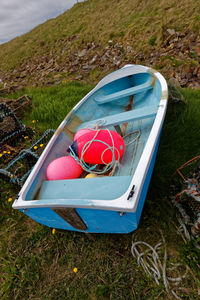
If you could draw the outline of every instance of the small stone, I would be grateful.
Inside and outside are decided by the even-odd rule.
[[[171,43],[166,49],[166,51],[169,51],[173,49],[174,47],[174,43]]]
[[[117,66],[119,66],[121,62],[117,57],[114,57],[113,59],[113,63]]]
[[[183,87],[187,85],[188,81],[185,77],[184,79],[181,79],[180,82],[181,87]]]
[[[105,56],[104,54],[101,58],[101,64],[105,64],[107,60],[106,54]]]
[[[75,66],[77,66],[79,64],[79,60],[78,59],[74,61],[72,65]]]
[[[79,75],[75,77],[75,80],[80,80],[84,77],[81,75]]]
[[[85,64],[87,65],[82,65],[82,69],[84,70],[88,70],[89,69],[89,65]]]
[[[98,56],[96,55],[90,60],[89,64],[91,65],[95,62],[96,62]]]
[[[26,77],[27,73],[27,71],[24,71],[20,73],[19,76],[21,78],[22,78]]]
[[[133,52],[133,48],[131,46],[127,46],[127,52],[129,53]]]
[[[167,33],[170,35],[175,35],[175,30],[173,29],[167,29]]]
[[[87,53],[87,49],[84,49],[80,51],[79,50],[78,55],[80,57],[84,57]]]

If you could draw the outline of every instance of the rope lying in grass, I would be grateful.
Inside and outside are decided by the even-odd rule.
[[[131,252],[134,258],[136,258],[138,266],[142,266],[145,272],[148,276],[153,278],[157,285],[163,283],[167,293],[171,293],[176,299],[181,299],[174,290],[176,285],[177,287],[186,276],[188,271],[187,269],[183,276],[175,278],[170,277],[167,275],[167,271],[171,271],[182,265],[180,264],[172,264],[171,262],[172,267],[167,269],[167,252],[166,243],[163,235],[161,231],[162,238],[162,242],[157,243],[154,247],[147,243],[143,241],[134,241],[134,236],[132,241]],[[160,258],[160,254],[162,245],[164,248],[164,252],[163,259]],[[140,249],[145,246],[148,249],[141,251]],[[179,287],[180,291],[182,289]]]

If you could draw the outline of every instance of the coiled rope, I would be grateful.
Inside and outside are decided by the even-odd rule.
[[[91,130],[95,130],[97,131],[91,141],[86,142],[81,152],[80,159],[77,156],[74,152],[71,146],[69,146],[70,152],[70,154],[85,171],[91,173],[99,175],[105,174],[106,173],[112,169],[112,170],[109,175],[109,177],[113,175],[119,163],[120,155],[119,150],[115,147],[113,138],[111,133],[109,129],[105,128],[109,134],[112,142],[112,146],[101,140],[96,139],[97,136],[100,131],[99,126],[103,124],[104,120],[103,119],[98,122],[99,123],[89,125],[87,128],[90,128]],[[107,147],[102,153],[101,155],[101,159],[102,163],[106,166],[102,169],[98,169],[98,164],[96,164],[92,166],[87,164],[84,160],[84,156],[86,152],[92,144],[94,142],[98,142],[103,144],[107,146]],[[125,139],[129,136],[133,134],[137,134],[135,138],[125,145],[126,147],[135,142],[140,136],[140,130],[136,130],[134,131],[129,133],[122,138]],[[104,155],[109,149],[112,153],[112,160],[109,164],[104,161]],[[115,150],[117,153],[117,157],[116,159]]]
[[[137,134],[135,138],[134,138],[129,142],[126,144],[125,142],[125,145],[126,147],[133,143],[137,141],[138,138],[139,140],[140,134],[140,130],[137,130],[130,132],[124,136],[123,137],[124,141],[128,136]]]
[[[163,282],[166,292],[173,295],[177,299],[181,299],[175,291],[176,286],[178,286],[182,280],[187,276],[188,271],[187,267],[184,275],[174,278],[168,276],[166,271],[171,271],[178,267],[183,266],[180,264],[171,264],[172,267],[167,269],[167,249],[165,240],[163,235],[161,231],[162,242],[157,243],[154,247],[146,242],[142,241],[135,241],[133,236],[131,248],[131,252],[134,258],[136,258],[138,266],[142,266],[143,270],[148,276],[153,278],[157,285]],[[163,259],[160,258],[160,254],[162,245],[164,248],[164,252]],[[142,250],[140,249],[146,247],[146,250]],[[178,288],[181,290],[181,287]]]
[[[70,145],[69,147],[71,156],[74,157],[77,162],[85,171],[96,174],[104,174],[107,172],[117,164],[118,164],[119,158],[120,158],[120,154],[118,150],[114,145],[114,141],[111,133],[109,129],[106,129],[108,132],[110,136],[112,142],[112,146],[101,140],[96,139],[97,136],[101,129],[98,129],[96,133],[92,139],[86,143],[85,144],[81,152],[80,159],[78,158],[71,147]],[[84,160],[84,156],[86,152],[92,144],[94,142],[98,142],[103,144],[107,146],[106,150],[105,148],[101,155],[101,159],[102,163],[106,166],[101,170],[102,169],[97,169],[98,164],[96,164],[92,166],[88,165]],[[104,155],[106,151],[108,151],[109,149],[112,153],[112,160],[110,163],[106,163],[104,160]],[[118,157],[116,159],[115,153],[115,149]]]

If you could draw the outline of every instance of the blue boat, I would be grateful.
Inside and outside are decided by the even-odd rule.
[[[166,81],[160,73],[148,67],[137,65],[126,65],[126,66],[106,76],[73,108],[60,125],[46,147],[15,200],[12,207],[19,210],[36,221],[49,227],[81,232],[98,233],[128,233],[136,229],[139,223],[154,165],[160,137],[167,107],[168,90]],[[62,156],[71,155],[66,150],[73,142],[74,136],[79,129],[93,126],[117,131],[124,139],[126,145],[124,154],[115,168],[111,170],[112,176],[103,175],[92,178],[81,177],[77,179],[55,180],[46,180],[46,169],[53,160]]]

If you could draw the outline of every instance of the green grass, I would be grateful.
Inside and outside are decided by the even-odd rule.
[[[17,192],[9,185],[1,182],[0,233],[0,265],[1,273],[0,282],[1,286],[0,293],[0,299],[15,299],[78,299],[169,299],[162,286],[157,286],[137,265],[130,252],[132,234],[122,235],[111,235],[100,234],[87,235],[73,232],[57,231],[55,235],[51,234],[51,229],[36,223],[18,211],[13,210],[7,200]],[[199,252],[189,243],[185,246],[172,223],[176,222],[175,211],[167,198],[168,192],[167,188],[170,177],[176,168],[189,159],[199,154],[199,147],[200,91],[185,89],[181,91],[187,100],[188,104],[179,103],[169,104],[154,171],[139,227],[135,234],[137,239],[148,241],[152,246],[160,241],[160,229],[162,230],[167,242],[168,260],[179,261],[181,256],[184,264],[189,264],[189,256],[193,257],[190,267],[197,278],[200,274],[199,269],[196,265]],[[24,90],[14,96],[25,93],[30,95],[33,103],[32,107],[23,120],[27,125],[31,125],[32,119],[36,120],[35,131],[42,132],[48,128],[56,128],[68,112],[92,87],[73,82],[65,85]],[[181,285],[188,291],[184,293],[184,299],[198,299],[196,283],[190,273]],[[74,267],[78,267],[78,273],[73,272]]]
[[[41,131],[50,128],[56,129],[67,114],[74,106],[80,99],[92,89],[92,86],[84,84],[80,82],[70,82],[60,85],[47,87],[22,89],[17,93],[8,95],[8,97],[17,98],[24,94],[28,94],[32,100],[32,108],[28,111],[26,117],[25,115],[24,122],[29,126],[33,126],[32,121],[34,120],[36,121],[35,126]]]
[[[183,103],[169,105],[163,131],[159,148],[157,160],[158,162],[155,167],[154,177],[156,177],[155,181],[157,185],[158,190],[164,191],[166,194],[166,189],[167,181],[172,173],[181,165],[193,157],[199,155],[199,142],[198,138],[200,135],[199,119],[200,95],[200,91],[194,91],[190,89],[182,89],[182,93],[187,101],[187,105]]]

